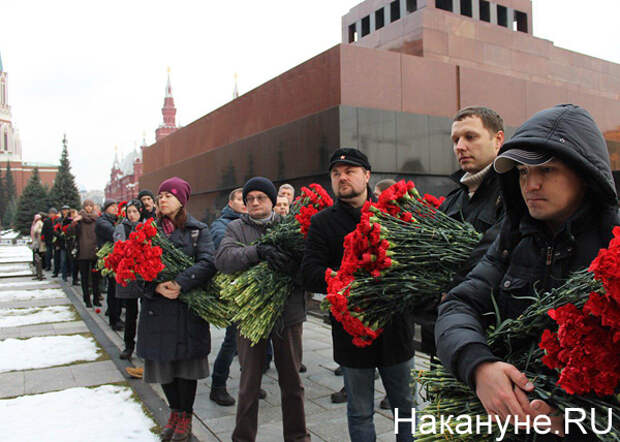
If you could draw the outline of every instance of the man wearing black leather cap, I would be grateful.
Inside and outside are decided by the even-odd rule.
[[[373,420],[374,410],[374,384],[375,368],[378,368],[392,408],[397,408],[401,420],[396,441],[413,441],[411,423],[402,421],[410,418],[413,405],[413,392],[410,385],[414,351],[411,321],[404,317],[396,317],[390,325],[386,326],[381,336],[370,347],[360,348],[353,345],[352,338],[332,316],[332,333],[334,358],[343,368],[345,387],[347,394],[347,411],[349,434],[352,442],[370,441],[377,439]],[[362,207],[367,200],[372,199],[368,184],[370,177],[371,167],[366,156],[355,148],[342,148],[335,151],[330,160],[329,171],[333,191],[336,197],[335,204],[312,217],[302,264],[302,271],[305,288],[310,292],[326,293],[325,273],[327,268],[339,269],[344,251],[343,242],[346,235],[355,229],[360,220]]]

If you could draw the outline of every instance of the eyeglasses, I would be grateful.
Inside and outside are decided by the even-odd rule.
[[[267,197],[262,195],[258,195],[260,196],[248,196],[246,197],[246,201],[249,203],[256,201],[259,203],[262,203],[267,200]]]

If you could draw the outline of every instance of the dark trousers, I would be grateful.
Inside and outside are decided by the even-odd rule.
[[[234,324],[227,327],[224,340],[221,346],[213,365],[212,382],[212,388],[225,387],[230,371],[230,366],[237,351],[236,335],[238,330]]]
[[[126,349],[131,350],[135,349],[135,343],[136,329],[138,313],[138,299],[126,299],[124,300],[116,300],[124,303],[126,311],[125,318],[124,341]]]
[[[166,397],[169,403],[171,410],[180,410],[189,413],[193,413],[193,405],[195,398],[197,387],[197,381],[179,378],[174,378],[173,382],[166,384],[161,384]]]
[[[299,373],[299,369],[301,362],[301,341],[303,322],[293,326],[285,328],[279,336],[274,334],[271,339],[273,344],[275,364],[278,372],[278,379],[281,395],[281,403],[284,441],[309,441],[310,437],[306,427],[304,404],[304,389]],[[242,367],[235,428],[232,437],[232,441],[255,441],[257,432],[258,404],[258,396],[262,378],[262,370],[264,366],[267,341],[263,339],[253,346],[249,340],[238,334],[237,345],[240,362]]]
[[[107,293],[107,304],[109,316],[109,322],[111,326],[115,325],[120,321],[121,305],[121,300],[116,298],[115,294],[116,290],[116,283],[114,277],[107,277],[108,282]]]
[[[51,266],[53,253],[53,249],[51,243],[49,246],[46,242],[46,249],[44,257],[44,265],[43,263],[44,270],[51,270]]]
[[[54,248],[53,253],[53,275],[54,277],[58,276],[58,275],[61,270],[61,250],[56,248]]]
[[[61,269],[61,273],[63,281],[67,282],[68,274],[72,272],[71,271],[68,251],[65,249],[61,249],[60,252]]]
[[[78,272],[79,270],[77,260],[72,256],[70,251],[67,251],[67,261],[68,273],[71,275],[72,279],[72,283],[75,283],[78,279]]]
[[[92,285],[93,301],[97,301],[100,293],[100,273],[91,271],[95,268],[96,262],[95,260],[78,260],[77,262],[80,274],[81,284],[84,300],[90,300],[89,282],[92,280]]]

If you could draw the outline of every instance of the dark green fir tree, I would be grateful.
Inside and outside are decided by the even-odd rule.
[[[71,171],[70,161],[68,155],[67,140],[66,135],[63,138],[63,148],[60,161],[60,165],[52,187],[49,193],[48,198],[50,205],[59,210],[64,204],[74,208],[78,209],[81,205],[79,193],[75,182],[75,178]]]
[[[39,174],[38,168],[35,168],[18,201],[16,212],[16,216],[15,225],[18,231],[25,235],[29,234],[34,215],[39,212],[47,212],[48,206],[47,197],[47,193],[41,182]]]
[[[4,192],[3,196],[5,205],[2,212],[2,222],[3,226],[12,226],[14,221],[15,211],[17,200],[17,192],[9,161],[7,161],[5,174],[3,182]]]

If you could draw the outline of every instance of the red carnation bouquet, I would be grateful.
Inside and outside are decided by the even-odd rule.
[[[557,325],[557,331],[546,329],[543,333],[539,346],[547,353],[542,359],[543,363],[560,374],[557,384],[569,394],[586,394],[592,392],[601,397],[612,395],[619,390],[620,384],[620,227],[615,227],[613,231],[614,236],[607,249],[602,249],[588,269],[601,284],[604,289],[590,292],[585,299],[581,298],[574,303],[567,303],[557,308],[548,310],[548,315]]]
[[[370,346],[396,314],[415,310],[422,306],[435,306],[444,290],[448,288],[454,275],[479,241],[480,235],[470,224],[457,221],[437,210],[443,199],[430,195],[420,196],[412,181],[406,182],[402,180],[381,193],[378,203],[367,202],[362,209],[361,220],[356,229],[344,238],[344,253],[340,270],[326,270],[327,296],[323,306],[329,309],[334,317],[353,338],[353,343],[359,347]]]
[[[517,318],[500,321],[488,330],[487,341],[493,353],[499,355],[525,373],[535,386],[533,396],[549,403],[563,413],[568,408],[586,410],[599,430],[607,427],[610,414],[612,428],[610,432],[593,435],[586,440],[620,441],[620,319],[620,227],[615,227],[609,248],[600,250],[588,269],[576,272],[561,286],[546,293],[533,295],[534,302]],[[484,408],[473,391],[457,380],[441,366],[435,366],[430,370],[420,371],[416,379],[426,390],[429,403],[421,413],[432,414],[438,420],[444,415],[486,415]],[[460,435],[461,440],[495,440],[500,431],[496,427],[493,435]],[[445,440],[445,434],[416,435],[416,440],[431,441]]]
[[[294,288],[294,280],[289,276],[272,270],[265,261],[260,263],[243,272],[230,275],[220,274],[217,278],[221,297],[231,303],[233,314],[230,322],[237,323],[240,333],[255,344],[260,340],[268,337],[282,313],[285,302]],[[302,187],[301,194],[292,204],[290,213],[279,223],[272,226],[255,244],[263,244],[277,247],[288,255],[300,260],[304,247],[304,241],[310,225],[310,218],[321,210],[332,205],[333,201],[323,187],[317,184],[312,184],[308,187]]]
[[[115,242],[111,248],[103,249],[98,253],[99,259],[99,266],[102,270],[102,275],[114,274],[116,282],[124,286],[133,281],[153,282],[157,283],[174,280],[179,273],[194,265],[194,260],[175,246],[163,233],[159,231],[154,220],[150,219],[137,225],[135,231],[131,232],[127,240]],[[188,304],[193,311],[208,322],[220,327],[225,327],[229,324],[228,320],[229,314],[227,303],[223,302],[219,299],[217,287],[211,282],[205,287],[199,287],[183,293],[179,296],[180,300]]]

